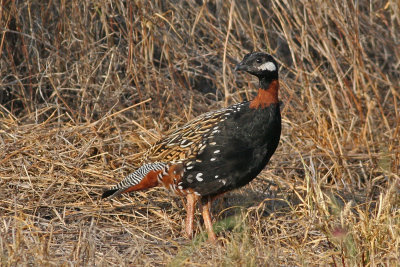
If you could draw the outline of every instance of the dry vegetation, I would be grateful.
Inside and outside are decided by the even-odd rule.
[[[31,265],[104,265],[157,266],[161,265],[216,266],[305,266],[320,265],[343,266],[395,266],[400,258],[400,140],[400,5],[396,0],[374,1],[255,1],[150,1],[20,1],[2,0],[0,8],[0,266]],[[204,112],[251,98],[257,89],[254,79],[248,75],[233,73],[233,65],[252,49],[271,52],[281,64],[281,89],[283,128],[281,143],[268,168],[248,186],[227,195],[215,205],[215,222],[223,245],[214,247],[205,242],[203,228],[198,214],[197,237],[189,242],[182,235],[182,220],[185,215],[181,200],[161,188],[127,195],[112,201],[100,201],[99,197],[104,189],[120,180],[137,166],[142,152],[159,136]]]

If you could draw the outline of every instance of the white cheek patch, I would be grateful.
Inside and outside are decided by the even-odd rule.
[[[270,61],[268,62],[267,62],[259,66],[258,69],[264,71],[266,70],[271,71],[271,72],[276,70],[276,67],[274,63]]]

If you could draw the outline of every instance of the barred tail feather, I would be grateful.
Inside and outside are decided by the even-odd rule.
[[[127,176],[119,183],[110,189],[103,192],[102,197],[100,198],[105,198],[110,197],[110,199],[115,197],[121,194],[122,193],[131,191],[133,191],[129,189],[137,185],[143,181],[143,177],[144,179],[149,173],[153,171],[156,172],[160,172],[169,166],[165,163],[160,162],[157,162],[153,163],[145,164],[132,173]]]

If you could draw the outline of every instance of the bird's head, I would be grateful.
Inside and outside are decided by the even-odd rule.
[[[266,53],[260,52],[253,52],[244,56],[243,60],[235,66],[235,71],[245,71],[251,74],[257,76],[260,80],[265,78],[269,80],[278,79],[278,65],[272,56]]]

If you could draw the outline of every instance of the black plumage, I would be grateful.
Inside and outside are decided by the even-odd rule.
[[[279,104],[272,104],[268,107],[263,109],[250,109],[250,102],[246,102],[234,106],[228,109],[224,116],[224,120],[217,124],[217,129],[212,128],[208,135],[204,136],[203,140],[205,148],[200,151],[195,158],[185,163],[185,169],[181,184],[183,189],[190,188],[197,192],[203,196],[213,196],[242,186],[248,183],[258,175],[268,162],[278,146],[281,129],[281,122]]]

